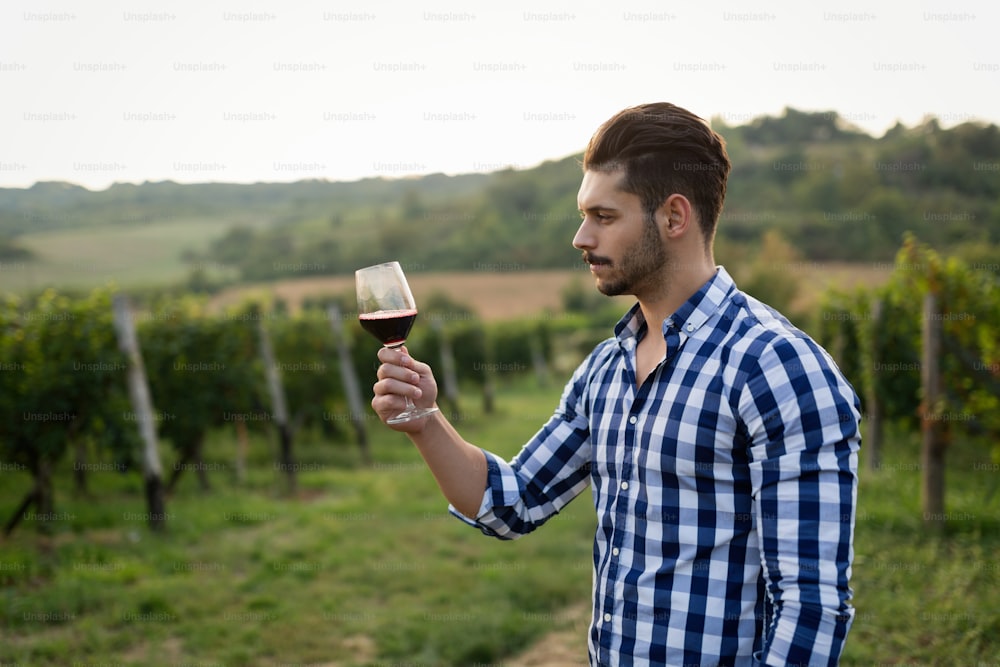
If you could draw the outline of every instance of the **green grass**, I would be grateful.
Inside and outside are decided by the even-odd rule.
[[[0,548],[0,664],[239,665],[407,663],[433,665],[497,664],[560,623],[560,610],[589,600],[591,543],[594,521],[588,492],[537,533],[515,543],[489,539],[448,516],[434,482],[405,438],[370,422],[375,466],[362,467],[353,444],[303,436],[297,444],[299,460],[310,465],[300,475],[300,494],[293,500],[281,496],[282,480],[273,467],[274,442],[254,438],[248,478],[242,486],[234,482],[231,433],[214,433],[209,446],[214,491],[203,495],[189,472],[168,504],[169,532],[156,537],[138,517],[145,511],[137,474],[91,473],[91,498],[73,498],[67,462],[58,474],[57,511],[65,514],[50,536],[39,535],[28,520]],[[974,447],[956,444],[949,453],[948,528],[942,536],[928,534],[921,523],[915,438],[895,433],[889,440],[881,470],[862,473],[853,583],[858,614],[841,664],[992,665],[1000,653],[1000,525],[994,473]],[[513,454],[553,409],[559,388],[538,389],[521,382],[499,391],[497,415],[483,417],[470,394],[462,434],[507,457]],[[0,475],[0,518],[6,519],[28,486],[27,474],[6,472]],[[162,448],[165,469],[174,466],[169,447]]]
[[[150,286],[176,283],[188,276],[191,267],[181,259],[184,250],[203,250],[211,240],[223,234],[234,222],[226,219],[192,219],[143,223],[121,224],[34,233],[20,236],[17,242],[34,253],[35,260],[10,263],[0,273],[0,290],[14,292],[37,289],[50,286],[87,289],[104,285],[110,282],[124,286]],[[209,276],[216,278],[230,277],[225,268],[210,263],[204,267]]]
[[[919,436],[896,433],[889,436],[883,461],[876,471],[862,470],[855,540],[855,563],[853,581],[857,614],[842,663],[846,665],[995,665],[1000,652],[1000,497],[997,493],[997,472],[989,461],[990,451],[986,444],[956,441],[948,452],[946,482],[946,530],[938,536],[923,525],[920,494]]]
[[[231,442],[222,433],[211,442],[214,491],[201,495],[193,477],[186,477],[168,506],[170,528],[165,536],[154,536],[136,516],[145,512],[137,474],[92,473],[93,500],[73,499],[66,469],[59,476],[58,510],[67,515],[50,538],[38,536],[29,520],[3,545],[0,605],[0,664],[65,665],[70,663],[271,665],[293,663],[369,664],[373,661],[461,664],[496,662],[538,636],[547,626],[525,622],[528,613],[543,618],[589,596],[593,520],[588,498],[582,498],[530,539],[512,543],[489,539],[451,517],[430,475],[406,439],[372,423],[374,466],[362,468],[352,444],[316,441],[299,443],[300,460],[310,465],[300,475],[300,496],[293,501],[281,497],[282,482],[271,463],[271,446],[257,440],[249,478],[242,489],[231,478]],[[552,390],[523,390],[505,396],[493,418],[471,415],[463,427],[471,437],[487,429],[496,436],[494,450],[511,456],[553,408]],[[6,474],[0,495],[0,511],[5,519],[27,487],[27,475]],[[165,469],[174,465],[164,450]]]

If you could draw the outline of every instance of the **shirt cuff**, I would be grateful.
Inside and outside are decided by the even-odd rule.
[[[497,535],[497,532],[489,525],[495,522],[494,508],[501,507],[510,507],[519,503],[521,499],[521,493],[517,476],[510,464],[491,453],[483,450],[487,469],[487,483],[479,509],[475,518],[465,516],[451,505],[447,508],[451,514],[467,524],[478,528],[488,535]]]

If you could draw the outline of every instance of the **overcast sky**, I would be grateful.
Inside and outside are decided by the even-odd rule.
[[[933,114],[947,126],[974,119],[1000,123],[1000,54],[996,34],[1000,13],[995,2],[743,2],[657,3],[652,1],[459,3],[389,0],[336,2],[142,2],[5,0],[0,7],[0,186],[25,187],[39,180],[65,180],[99,190],[116,181],[243,182],[394,177],[435,172],[456,173],[525,167],[580,151],[598,124],[623,107],[654,100],[673,101],[706,118],[720,116],[733,126],[789,106],[808,111],[833,110],[877,136],[899,120],[910,126]]]

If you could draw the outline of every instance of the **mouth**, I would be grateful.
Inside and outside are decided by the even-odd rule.
[[[612,265],[609,259],[588,255],[590,254],[585,254],[582,258],[584,262],[590,267],[591,272],[599,272]]]
[[[588,254],[584,254],[582,258],[583,262],[591,266],[602,266],[611,264],[611,259],[595,256]]]

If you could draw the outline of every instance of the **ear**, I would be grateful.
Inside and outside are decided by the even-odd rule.
[[[657,211],[657,217],[663,231],[667,238],[676,239],[683,236],[697,227],[694,211],[689,200],[683,195],[675,193],[668,197]]]

